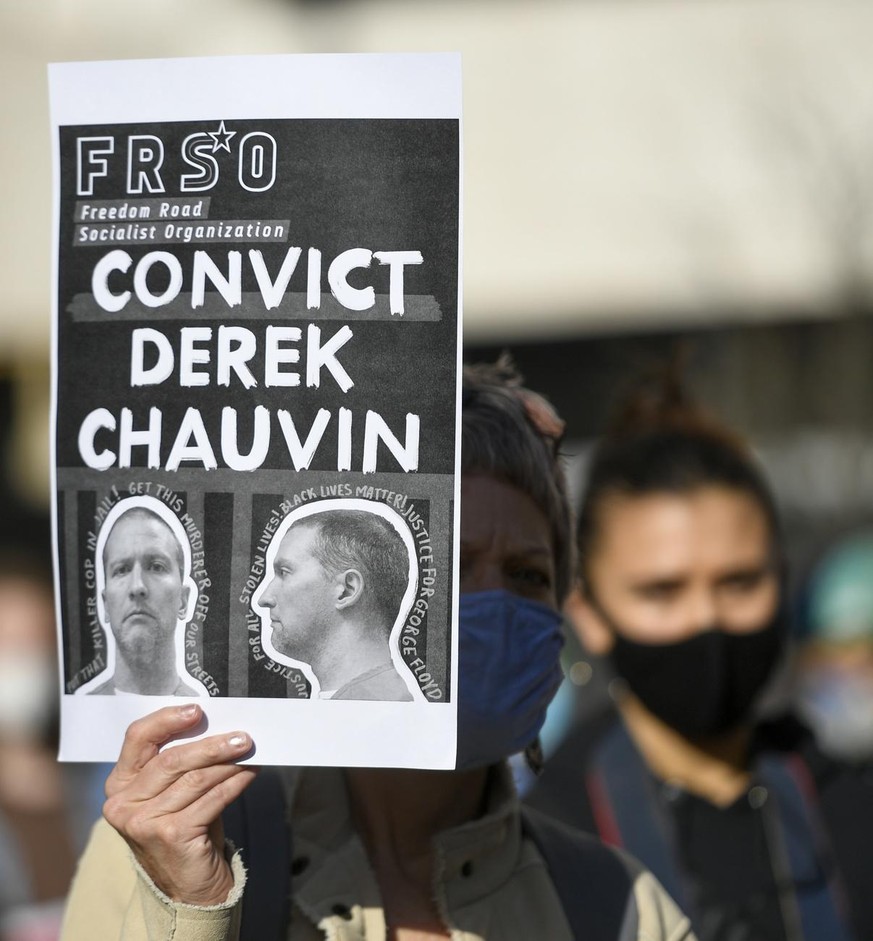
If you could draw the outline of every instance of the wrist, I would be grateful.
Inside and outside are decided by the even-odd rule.
[[[246,873],[239,853],[229,844],[225,849],[220,873],[207,887],[187,887],[183,890],[163,885],[161,880],[154,878],[131,851],[130,855],[139,880],[151,895],[166,906],[177,908],[184,907],[206,910],[217,910],[233,908],[241,899],[246,880]]]

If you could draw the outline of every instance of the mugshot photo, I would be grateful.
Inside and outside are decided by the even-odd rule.
[[[311,683],[313,699],[403,701],[421,700],[420,688],[401,659],[396,640],[414,599],[417,583],[415,549],[410,531],[399,515],[385,504],[365,499],[322,500],[289,513],[267,546],[265,575],[252,596],[252,609],[260,619],[262,646],[276,662],[302,669]]]
[[[185,630],[198,605],[198,589],[191,573],[191,549],[185,530],[172,510],[161,501],[149,496],[138,496],[122,500],[109,511],[98,534],[95,557],[97,617],[105,632],[107,669],[77,690],[77,694],[199,697],[209,695],[205,687],[185,670]]]

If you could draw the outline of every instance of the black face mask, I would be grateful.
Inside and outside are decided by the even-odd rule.
[[[686,737],[694,739],[717,736],[738,727],[748,715],[756,698],[764,686],[779,658],[784,637],[784,618],[781,610],[773,620],[754,632],[738,634],[726,631],[717,626],[685,640],[664,644],[649,644],[632,641],[600,611],[600,615],[612,629],[616,641],[609,657],[614,668],[648,710]]]

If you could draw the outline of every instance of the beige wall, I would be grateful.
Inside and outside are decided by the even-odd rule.
[[[461,50],[465,59],[465,330],[470,341],[505,342],[727,320],[763,320],[831,313],[849,289],[866,291],[873,270],[873,5],[865,0],[536,0],[354,0],[301,4],[286,0],[0,0],[0,113],[4,129],[0,162],[0,368],[17,377],[16,476],[28,492],[45,493],[50,285],[50,149],[45,64],[59,60],[269,52]]]
[[[468,336],[473,339],[526,337],[698,320],[729,307],[734,317],[769,318],[788,307],[796,314],[825,306],[847,277],[845,259],[869,272],[873,205],[868,179],[873,146],[873,5],[861,0],[641,0],[616,3],[570,0],[436,0],[411,3],[382,0],[295,4],[290,0],[152,0],[147,4],[121,0],[3,0],[0,4],[0,90],[4,135],[0,167],[2,245],[0,335],[3,351],[42,351],[47,347],[50,264],[50,175],[45,63],[52,60],[265,52],[460,49],[464,55],[466,172],[465,285]],[[858,229],[845,201],[862,206]]]

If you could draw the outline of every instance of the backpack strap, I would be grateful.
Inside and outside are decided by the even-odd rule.
[[[653,779],[623,723],[619,721],[596,747],[591,768],[585,782],[601,838],[626,850],[653,872],[670,896],[687,912],[693,910],[693,895],[677,859],[672,822],[664,812],[654,790]]]
[[[638,920],[631,873],[618,855],[594,837],[572,829],[527,806],[523,806],[521,814],[523,833],[530,838],[544,859],[552,881],[573,934],[577,941],[624,941],[637,938]]]
[[[240,941],[285,941],[290,917],[290,891],[291,833],[287,824],[285,795],[279,774],[275,770],[263,769],[239,798],[226,808],[222,816],[225,834],[239,850],[247,871],[247,879],[242,904]]]
[[[765,811],[764,822],[771,821],[767,834],[777,885],[788,885],[791,897],[783,903],[783,908],[792,910],[799,919],[804,939],[826,938],[830,941],[851,941],[849,922],[845,919],[843,889],[819,806],[819,799],[810,770],[799,753],[764,755],[759,762],[760,777],[776,800],[770,802],[770,815]]]

